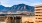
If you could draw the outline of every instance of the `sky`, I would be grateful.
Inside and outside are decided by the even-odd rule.
[[[1,3],[0,4],[6,7],[10,7],[14,5],[22,4],[22,3],[27,5],[34,6],[36,4],[42,4],[42,0],[0,0]]]

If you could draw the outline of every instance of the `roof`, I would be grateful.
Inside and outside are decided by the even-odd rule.
[[[35,7],[39,7],[42,6],[42,4],[36,4]]]

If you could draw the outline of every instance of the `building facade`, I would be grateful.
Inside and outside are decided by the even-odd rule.
[[[35,22],[38,23],[42,23],[42,4],[37,4],[39,5],[35,5]]]
[[[0,19],[2,19],[1,21],[3,21],[7,23],[34,23],[35,18],[33,14],[33,16],[29,15],[31,14],[26,12],[24,14],[24,12],[20,14],[11,14],[13,13],[9,14],[11,13],[6,14],[6,13],[4,14],[0,14],[1,15]],[[2,18],[2,16],[3,16],[3,17]],[[3,18],[4,18],[5,19],[3,19]]]

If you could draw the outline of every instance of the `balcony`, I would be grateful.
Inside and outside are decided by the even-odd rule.
[[[33,11],[36,12],[42,12],[42,11]]]
[[[42,9],[42,8],[34,8],[37,9]]]
[[[35,15],[42,15],[42,13],[35,13]]]

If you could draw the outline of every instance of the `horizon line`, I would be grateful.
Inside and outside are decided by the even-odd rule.
[[[11,6],[5,6],[1,4],[2,6],[7,7],[12,7],[13,5]],[[15,4],[15,5],[19,5],[20,4]],[[29,6],[30,6],[32,5],[27,5]],[[25,3],[20,3],[23,4]],[[26,5],[28,4],[24,4]]]

